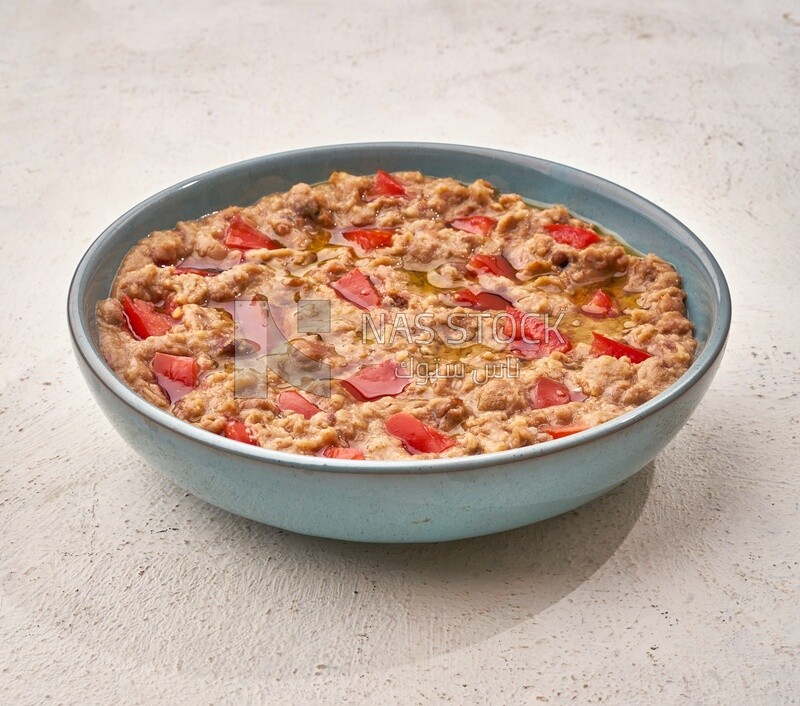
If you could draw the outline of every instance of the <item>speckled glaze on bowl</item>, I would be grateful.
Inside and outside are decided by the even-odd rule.
[[[678,432],[708,388],[721,359],[730,325],[730,298],[725,278],[713,256],[693,233],[662,209],[624,188],[584,172],[533,157],[482,148],[428,143],[366,143],[312,148],[257,158],[210,171],[164,190],[130,210],[102,233],[80,261],[69,290],[68,315],[74,350],[82,372],[96,400],[122,437],[150,464],[196,496],[234,513],[295,532],[341,539],[377,542],[428,542],[476,536],[517,527],[560,514],[600,496],[645,466]],[[695,362],[672,387],[633,411],[583,433],[542,444],[492,454],[431,461],[352,461],[293,455],[238,443],[195,427],[144,401],[118,380],[100,355],[94,305],[107,295],[121,259],[137,241],[155,229],[172,228],[177,221],[196,218],[232,204],[246,205],[271,192],[284,191],[296,183],[326,180],[333,170],[372,174],[377,170],[419,170],[430,176],[451,176],[466,182],[483,177],[505,192],[514,192],[539,202],[560,203],[618,233],[640,251],[657,253],[677,267],[688,295],[688,310],[699,344]]]

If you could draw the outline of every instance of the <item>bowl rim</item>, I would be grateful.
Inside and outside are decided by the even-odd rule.
[[[215,450],[297,471],[390,475],[402,475],[420,473],[451,473],[538,459],[605,438],[659,411],[684,394],[705,376],[724,350],[731,322],[731,297],[726,279],[716,259],[702,240],[679,220],[648,199],[616,183],[582,170],[557,162],[506,150],[448,143],[391,141],[351,143],[315,146],[258,156],[212,169],[162,189],[128,210],[107,227],[91,244],[81,258],[70,282],[67,304],[68,325],[74,349],[97,381],[129,408],[174,433]],[[706,258],[703,268],[713,284],[718,314],[712,320],[705,346],[684,374],[664,391],[629,412],[575,435],[503,451],[441,459],[376,460],[356,461],[297,454],[244,444],[199,428],[157,407],[135,393],[113,373],[89,334],[82,303],[83,291],[92,274],[88,267],[96,253],[103,248],[130,219],[168,197],[203,180],[242,170],[268,160],[279,161],[318,153],[320,157],[337,152],[368,149],[401,150],[422,150],[457,153],[499,159],[538,168],[542,171],[563,171],[586,187],[617,203],[632,206],[689,237]]]

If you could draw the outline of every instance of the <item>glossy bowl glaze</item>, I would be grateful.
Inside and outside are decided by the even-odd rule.
[[[149,464],[195,495],[231,512],[295,532],[341,539],[378,542],[426,542],[477,536],[529,524],[564,512],[604,494],[648,463],[679,431],[708,388],[723,353],[731,317],[729,292],[722,271],[703,243],[679,221],[645,199],[613,183],[566,166],[523,155],[475,147],[420,143],[366,143],[313,148],[257,158],[214,170],[165,189],[127,212],[100,235],[79,263],[70,288],[68,303],[69,325],[77,360],[94,397],[119,433]],[[677,267],[688,295],[688,309],[699,345],[695,360],[687,372],[666,391],[631,412],[578,435],[498,453],[439,460],[353,461],[294,455],[242,444],[201,430],[144,401],[118,380],[99,353],[95,303],[107,296],[121,259],[138,240],[150,233],[231,205],[248,205],[267,193],[286,190],[296,183],[325,181],[334,170],[368,174],[377,171],[418,170],[430,176],[451,176],[463,181],[485,178],[503,192],[515,192],[536,202],[559,203],[621,235],[636,250],[656,253]]]

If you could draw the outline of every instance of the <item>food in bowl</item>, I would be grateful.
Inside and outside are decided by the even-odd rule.
[[[144,237],[124,258],[109,297],[97,305],[101,351],[114,372],[140,396],[189,423],[239,441],[286,452],[357,460],[455,457],[522,447],[574,434],[612,419],[644,403],[675,382],[690,366],[696,345],[677,271],[655,254],[637,255],[609,233],[571,213],[565,205],[536,206],[481,179],[469,184],[414,172],[379,173],[363,177],[337,171],[322,185],[297,184],[285,193],[268,195],[249,207],[234,206]]]

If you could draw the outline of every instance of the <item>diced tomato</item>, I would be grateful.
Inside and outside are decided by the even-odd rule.
[[[364,251],[368,252],[381,247],[387,247],[391,245],[395,231],[388,229],[349,229],[342,232],[342,235],[346,240],[357,243]]]
[[[216,276],[223,271],[219,269],[203,268],[186,266],[180,265],[182,266],[176,266],[174,270],[174,274],[193,274],[206,277],[207,276]]]
[[[555,223],[557,224],[549,224],[543,227],[550,235],[555,240],[560,243],[572,246],[577,249],[582,249],[594,243],[600,242],[601,238],[592,230],[571,225]]]
[[[327,446],[323,451],[322,455],[328,458],[332,458],[352,460],[365,460],[365,456],[361,450],[352,448]]]
[[[230,253],[227,257],[218,260],[210,257],[191,255],[186,258],[177,265],[174,270],[174,274],[193,274],[201,276],[215,276],[227,270],[240,263],[243,259],[243,254]]]
[[[637,364],[653,356],[648,352],[609,338],[599,333],[593,332],[593,341],[591,349],[591,353],[596,356],[609,355],[617,358],[628,357],[632,363]]]
[[[513,336],[514,340],[509,344],[509,349],[523,357],[533,359],[545,357],[556,351],[565,353],[572,349],[570,340],[554,328],[548,327],[538,316],[523,312],[513,307],[507,307],[505,311],[509,317],[504,322],[504,335],[508,338]]]
[[[520,340],[524,338],[532,339],[541,333],[543,326],[543,322],[536,316],[532,314],[527,314],[518,309],[510,306],[506,308],[506,312],[510,318],[504,321],[504,328],[503,332],[506,337],[512,337],[516,340]]]
[[[122,302],[123,309],[130,330],[136,338],[141,340],[153,336],[165,335],[175,325],[175,321],[167,314],[157,311],[153,303],[137,299],[133,299],[125,295]]]
[[[279,394],[277,400],[278,407],[284,412],[296,412],[309,419],[321,410],[318,407],[309,401],[296,391],[286,391]]]
[[[253,445],[259,445],[243,421],[237,420],[228,420],[225,425],[223,434],[226,438]]]
[[[159,386],[170,404],[174,404],[196,387],[199,367],[195,359],[189,356],[178,356],[165,353],[158,351],[153,357],[151,366]]]
[[[346,275],[337,281],[333,282],[330,286],[335,290],[340,297],[350,302],[363,309],[368,310],[375,308],[380,303],[381,298],[377,291],[370,281],[359,269],[355,268]]]
[[[606,318],[618,315],[618,310],[612,297],[604,289],[597,289],[592,296],[581,308],[583,312],[591,316]]]
[[[413,416],[407,413],[398,413],[389,417],[385,423],[388,433],[401,441],[407,452],[411,454],[430,453],[440,453],[450,448],[456,444],[456,440],[452,437],[443,434],[436,429],[423,423]]]
[[[489,310],[499,310],[504,311],[512,304],[500,295],[488,292],[480,292],[476,293],[466,289],[462,289],[453,293],[453,298],[455,302],[463,306],[482,311]]]
[[[569,389],[561,383],[546,377],[541,377],[537,381],[531,393],[531,397],[534,409],[540,409],[565,404],[572,401],[571,395]]]
[[[197,361],[193,357],[187,356],[181,356],[173,355],[157,351],[153,357],[152,364],[153,371],[168,378],[173,381],[181,383],[192,388],[196,385],[199,368]]]
[[[478,272],[484,272],[500,276],[504,276],[512,280],[516,280],[516,271],[510,263],[502,256],[494,256],[481,253],[472,255],[467,265],[468,269]]]
[[[282,335],[280,328],[274,321],[274,311],[270,311],[266,295],[255,294],[249,300],[244,297],[225,301],[213,300],[208,302],[209,308],[219,309],[228,313],[232,319],[235,327],[234,350],[236,356],[249,356],[259,351],[270,352],[277,347],[285,346],[286,340]]]
[[[234,319],[237,330],[237,339],[244,339],[255,345],[258,350],[264,349],[268,351],[272,348],[269,344],[277,344],[270,337],[270,330],[269,319],[270,313],[266,301],[254,295],[249,302],[240,300],[233,302],[230,312]]]
[[[171,319],[173,312],[180,306],[174,302],[173,297],[169,296],[164,302],[163,307],[164,313],[168,315]]]
[[[401,182],[385,171],[379,169],[373,181],[371,189],[366,197],[368,201],[373,200],[382,196],[406,196],[406,191]]]
[[[472,216],[468,217],[455,219],[449,223],[450,227],[459,230],[475,234],[487,236],[492,231],[496,224],[496,219],[486,216]]]
[[[391,359],[382,363],[362,368],[359,372],[347,379],[341,380],[341,384],[359,401],[365,401],[377,399],[386,396],[394,396],[399,394],[411,383],[411,378],[398,376],[397,363]]]
[[[282,247],[281,245],[270,238],[259,230],[248,224],[244,219],[237,215],[232,218],[228,224],[223,242],[227,248],[242,250],[267,248],[265,249],[277,249]]]
[[[557,439],[561,438],[584,431],[588,429],[586,425],[573,424],[573,425],[554,427],[542,427],[541,431],[550,435],[553,439]]]

